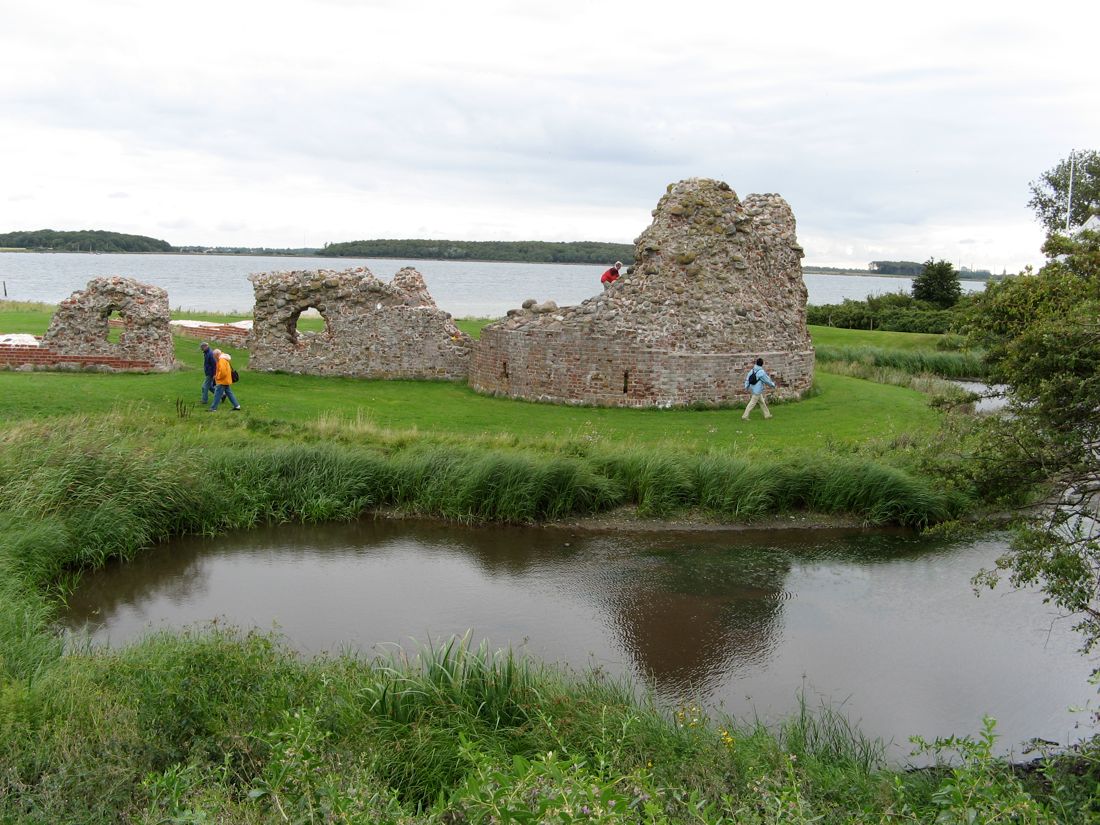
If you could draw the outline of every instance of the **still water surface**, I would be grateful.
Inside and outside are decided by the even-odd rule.
[[[246,277],[251,273],[300,269],[341,269],[365,265],[378,277],[387,282],[403,265],[418,268],[438,306],[456,317],[501,317],[528,298],[556,301],[560,306],[574,305],[601,291],[599,277],[606,266],[581,265],[344,258],[306,258],[200,255],[139,255],[59,253],[0,253],[0,281],[5,282],[9,300],[58,302],[84,286],[92,277],[121,275],[166,288],[172,309],[250,313],[254,302],[252,286]],[[838,303],[845,298],[863,299],[868,295],[910,290],[911,278],[805,274],[810,304]],[[984,290],[984,282],[963,282],[963,290]]]
[[[301,652],[354,650],[370,654],[463,634],[579,669],[595,666],[652,685],[659,700],[671,706],[694,701],[741,717],[781,718],[796,710],[798,692],[840,708],[868,734],[893,741],[892,756],[906,757],[909,734],[932,736],[977,732],[983,714],[995,715],[1005,750],[1036,736],[1063,743],[1082,736],[1068,707],[1097,698],[1086,681],[1090,663],[1075,652],[1078,640],[1033,593],[1001,590],[975,597],[968,579],[1005,549],[999,538],[951,544],[893,534],[816,531],[585,533],[556,528],[470,527],[413,522],[365,521],[357,524],[263,529],[212,539],[182,539],[86,577],[73,597],[64,624],[98,643],[125,643],[152,629],[222,620],[241,627],[277,628]]]

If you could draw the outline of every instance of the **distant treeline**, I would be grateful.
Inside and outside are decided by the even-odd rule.
[[[168,242],[150,237],[97,230],[59,231],[45,229],[34,231],[22,231],[0,234],[0,247],[40,250],[102,252],[170,252],[173,248]]]
[[[871,261],[868,266],[869,270],[880,274],[895,275],[914,277],[920,275],[923,270],[923,264],[919,262],[907,261]]]
[[[258,247],[231,247],[183,246],[173,250],[181,253],[198,254],[273,256],[316,256],[320,251],[316,248],[280,248]]]
[[[908,261],[872,261],[868,266],[869,270],[879,274],[915,277],[921,274],[924,267],[923,263]],[[958,272],[959,278],[983,280],[993,277],[990,270],[975,270],[964,267]]]
[[[826,274],[845,274],[866,275],[866,270],[850,267],[837,267],[821,266],[810,264],[803,264],[803,271],[807,273]]]
[[[522,241],[518,242],[430,240],[416,239],[387,240],[378,239],[328,244],[317,254],[334,257],[371,257],[451,260],[469,260],[556,263],[610,264],[618,260],[630,265],[633,260],[633,245],[593,242],[556,242]]]

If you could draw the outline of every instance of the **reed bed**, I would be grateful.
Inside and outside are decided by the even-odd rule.
[[[977,396],[950,381],[930,373],[913,373],[891,367],[876,366],[863,361],[828,361],[821,364],[822,369],[834,374],[847,376],[882,384],[904,387],[919,392],[928,397],[931,404],[938,405],[962,406],[973,402]]]
[[[372,659],[346,655],[302,660],[271,636],[223,628],[152,636],[120,651],[73,652],[27,682],[1,682],[0,820],[15,822],[317,822],[408,823],[504,822],[777,823],[992,822],[1008,807],[1022,814],[1009,821],[1040,823],[1090,821],[1093,752],[1072,761],[1049,760],[1032,782],[973,742],[955,740],[964,757],[937,772],[907,772],[885,764],[882,743],[868,740],[837,710],[807,708],[776,726],[709,715],[693,705],[663,711],[624,683],[607,681],[594,673],[572,674],[457,638],[411,653]]]
[[[0,537],[0,554],[15,575],[38,586],[61,580],[66,568],[97,567],[110,558],[128,558],[140,548],[179,534],[209,534],[266,523],[350,520],[382,507],[463,521],[536,522],[597,513],[632,504],[644,515],[662,517],[694,507],[724,519],[746,520],[794,510],[844,514],[869,523],[921,527],[957,516],[969,504],[961,495],[938,491],[934,482],[868,458],[850,458],[827,454],[742,458],[727,454],[675,455],[643,449],[594,450],[576,454],[469,447],[428,441],[383,449],[365,444],[286,444],[256,440],[212,446],[181,441],[152,445],[120,439],[119,421],[104,420],[53,432],[47,440],[32,426],[10,436],[0,450],[0,514],[13,526]]]
[[[985,368],[980,354],[968,351],[957,352],[920,349],[904,350],[862,346],[818,346],[815,351],[817,361],[822,364],[830,364],[838,362],[858,363],[873,367],[885,367],[913,375],[930,374],[944,378],[980,380],[985,374]]]

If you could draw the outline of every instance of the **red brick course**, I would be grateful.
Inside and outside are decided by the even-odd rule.
[[[158,367],[150,360],[143,360],[91,355],[81,355],[63,354],[51,351],[48,347],[20,346],[0,346],[0,368],[17,369],[23,367],[29,367],[33,369],[44,369],[70,363],[82,368],[93,367],[105,367],[118,370],[150,371]]]

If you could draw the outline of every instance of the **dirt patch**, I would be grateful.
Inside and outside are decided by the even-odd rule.
[[[866,527],[855,519],[823,514],[799,514],[779,515],[752,521],[733,522],[720,520],[708,514],[695,511],[678,514],[676,518],[661,519],[640,515],[634,505],[594,515],[547,522],[544,526],[599,532],[711,532],[789,530],[837,530],[850,531]],[[865,528],[869,530],[877,530],[882,528]]]
[[[671,519],[662,519],[640,515],[634,504],[599,514],[536,523],[535,526],[551,529],[596,533],[708,532],[824,531],[882,533],[911,532],[903,528],[868,526],[853,518],[826,514],[800,513],[774,516],[758,520],[735,522],[721,520],[700,511],[686,511]],[[374,517],[434,521],[449,521],[446,519],[435,519],[393,508],[380,508],[373,511]]]

